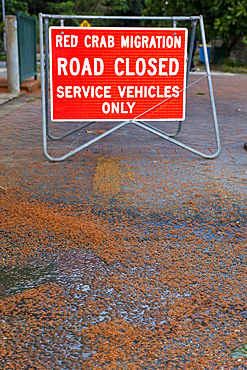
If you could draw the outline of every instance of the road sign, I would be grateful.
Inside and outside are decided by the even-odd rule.
[[[185,94],[187,43],[187,29],[181,28],[138,28],[104,28],[50,27],[51,83],[51,121],[77,121],[104,120],[119,121],[140,118],[145,121],[152,120],[185,120]]]
[[[84,20],[80,25],[80,27],[90,27],[91,26],[89,22],[86,20]]]

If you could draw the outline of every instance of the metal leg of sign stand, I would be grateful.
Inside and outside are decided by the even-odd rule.
[[[55,140],[60,140],[84,128],[94,123],[96,122],[94,121],[85,123],[85,124],[79,126],[72,130],[71,130],[60,136],[54,136],[50,134],[49,129],[49,44],[48,35],[49,23],[49,19],[45,19],[44,21],[45,29],[45,95],[46,115],[46,125],[47,135],[50,139]]]
[[[93,139],[80,146],[66,154],[58,158],[50,156],[47,151],[47,137],[46,128],[44,124],[43,126],[43,150],[45,155],[48,160],[55,162],[59,162],[64,160],[89,146],[98,141],[118,130],[124,126],[130,123],[130,121],[125,121],[127,122],[123,122],[109,130]]]
[[[211,159],[215,158],[219,155],[220,151],[220,142],[218,126],[216,111],[214,98],[211,78],[208,58],[207,51],[205,34],[203,20],[200,16],[200,26],[203,46],[205,61],[206,70],[211,104],[214,126],[217,149],[215,153],[211,155],[208,155],[204,153],[200,152],[195,149],[172,138],[172,135],[167,134],[145,122],[138,120],[132,120],[132,123],[164,139],[185,149],[195,154],[207,159]],[[192,58],[192,53],[194,44],[195,34],[197,24],[195,22],[193,23],[191,39],[188,62],[187,81],[186,87],[188,84],[188,79]],[[179,128],[182,129],[182,122],[179,122]],[[177,133],[181,132],[179,129]]]
[[[191,37],[191,41],[189,47],[188,59],[187,64],[186,87],[187,85],[188,87],[189,74],[191,66],[193,52],[195,37],[197,25],[197,21],[196,19],[193,23]],[[183,121],[179,121],[177,131],[171,134],[166,133],[158,129],[156,129],[158,131],[170,137],[174,137],[178,135],[181,132]],[[177,26],[177,22],[175,21],[173,21],[173,27],[176,28]],[[145,124],[148,126],[155,129],[154,127],[150,126],[151,125]],[[187,95],[187,89],[186,91],[186,97]]]
[[[179,123],[177,131],[172,134],[168,134],[161,130],[147,123],[148,122],[140,121],[138,119],[138,123],[139,122],[154,130],[155,130],[160,133],[169,137],[173,137],[177,135],[178,135],[181,130],[182,126],[182,121],[179,121]],[[131,121],[134,123],[136,122]]]
[[[156,129],[150,127],[145,124],[141,123],[143,122],[133,120],[132,123],[164,139],[193,153],[199,156],[207,159],[211,159],[216,158],[219,153],[220,149],[219,146],[217,152],[211,155],[208,155],[198,151],[197,150],[170,137],[162,133]]]
[[[109,16],[80,16],[42,15],[40,12],[39,17],[40,53],[41,67],[41,81],[42,103],[42,122],[43,150],[46,158],[54,162],[62,161],[109,135],[125,126],[126,125],[131,123],[189,151],[203,158],[210,159],[217,157],[220,152],[220,142],[217,118],[214,98],[207,51],[206,42],[203,19],[203,16],[179,17],[131,17]],[[174,139],[173,137],[177,135],[181,131],[182,125],[182,121],[180,121],[176,133],[168,134],[156,128],[145,122],[138,119],[140,116],[130,121],[126,121],[121,123],[104,133],[60,157],[53,157],[47,153],[47,137],[54,140],[59,140],[91,124],[96,121],[86,123],[74,129],[59,137],[52,136],[49,132],[49,97],[48,74],[48,29],[49,19],[74,19],[72,18],[83,19],[120,19],[151,20],[169,20],[178,21],[187,20],[194,21],[192,29],[191,42],[189,51],[186,87],[188,84],[188,79],[192,56],[197,20],[200,20],[200,25],[203,48],[205,60],[206,72],[206,76],[208,81],[208,85],[212,111],[217,149],[215,153],[210,155],[200,152],[193,148]],[[46,63],[44,63],[43,22],[43,17],[45,20],[45,53]]]

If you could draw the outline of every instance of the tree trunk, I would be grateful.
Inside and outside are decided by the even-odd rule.
[[[238,34],[230,39],[227,47],[227,55],[229,56],[231,52],[232,49],[241,38],[242,36],[240,32],[239,34]]]

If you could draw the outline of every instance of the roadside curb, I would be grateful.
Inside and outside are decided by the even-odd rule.
[[[19,94],[7,93],[0,93],[0,106],[2,106],[7,103],[15,99],[17,99],[26,94],[26,92],[20,92]]]

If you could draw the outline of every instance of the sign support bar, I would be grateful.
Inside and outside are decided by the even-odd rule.
[[[216,158],[220,152],[220,142],[219,133],[216,110],[207,51],[204,25],[202,16],[197,16],[185,17],[181,16],[167,17],[132,17],[110,16],[88,16],[84,15],[80,16],[72,15],[53,15],[39,13],[40,54],[41,70],[41,85],[42,107],[42,125],[43,147],[44,154],[49,161],[57,162],[62,161],[100,140],[128,124],[134,124],[154,134],[203,158],[210,159]],[[60,140],[94,123],[96,121],[88,122],[60,136],[54,136],[50,134],[49,129],[49,82],[48,78],[49,58],[48,49],[49,45],[48,36],[49,19],[56,19],[60,20],[73,19],[86,19],[110,19],[147,20],[172,21],[175,28],[177,21],[193,21],[190,48],[188,58],[188,64],[186,80],[186,90],[188,85],[188,80],[191,62],[197,23],[199,19],[206,69],[206,76],[208,81],[208,85],[211,105],[214,125],[214,129],[217,148],[216,152],[210,155],[200,152],[195,149],[176,140],[173,137],[178,135],[182,128],[182,121],[179,122],[177,131],[171,134],[168,134],[158,129],[139,119],[135,119],[123,122],[102,134],[60,157],[54,157],[47,153],[47,137],[53,140]],[[45,56],[44,53],[43,25],[43,19],[45,27]]]

